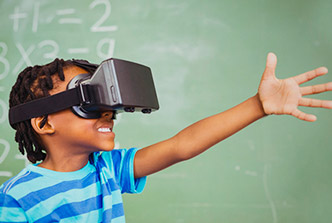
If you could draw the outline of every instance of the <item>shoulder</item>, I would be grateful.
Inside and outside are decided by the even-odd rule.
[[[28,184],[31,182],[40,177],[40,175],[31,171],[27,168],[24,168],[19,174],[5,182],[0,188],[0,222],[26,222],[27,220],[25,212],[20,201],[24,197],[34,189]]]
[[[91,157],[90,162],[96,164],[98,163],[104,165],[110,164],[110,163],[114,165],[120,164],[124,161],[128,161],[133,158],[138,149],[136,148],[132,148],[128,149],[113,149],[112,151],[104,152],[97,152],[93,153]]]
[[[0,188],[0,194],[5,194],[10,195],[14,197],[18,196],[26,191],[21,189],[27,186],[24,185],[29,184],[30,184],[31,181],[35,181],[37,178],[41,177],[41,174],[36,173],[32,171],[28,168],[24,168],[19,174],[5,182]]]

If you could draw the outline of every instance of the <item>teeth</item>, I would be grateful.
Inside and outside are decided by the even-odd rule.
[[[98,131],[101,132],[111,132],[111,129],[109,128],[98,128]]]

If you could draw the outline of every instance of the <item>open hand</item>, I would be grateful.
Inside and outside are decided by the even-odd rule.
[[[332,82],[316,85],[304,87],[300,87],[301,84],[309,81],[319,76],[325,75],[328,71],[324,66],[287,79],[280,80],[276,78],[275,73],[277,62],[277,58],[275,54],[269,53],[267,58],[266,67],[259,86],[258,94],[264,110],[265,114],[278,114],[276,115],[286,114],[291,115],[302,120],[309,121],[316,121],[316,116],[302,112],[298,108],[298,106],[316,107],[332,109],[332,101],[305,98],[301,96],[320,93],[328,91],[332,91]]]

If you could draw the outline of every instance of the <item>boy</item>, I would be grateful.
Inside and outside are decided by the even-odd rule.
[[[278,80],[275,76],[275,71],[277,60],[273,53],[268,53],[266,65],[257,94],[240,104],[226,111],[204,119],[184,129],[172,138],[138,150],[133,148],[128,150],[114,150],[113,115],[112,111],[101,112],[101,117],[97,119],[84,119],[76,116],[69,108],[58,112],[19,123],[13,126],[17,131],[15,139],[19,144],[19,148],[22,153],[26,152],[29,160],[34,163],[41,160],[41,163],[29,166],[23,170],[15,177],[5,183],[0,189],[0,222],[52,222],[56,221],[67,222],[124,222],[121,193],[140,193],[144,188],[146,176],[157,172],[174,164],[191,158],[199,154],[253,122],[267,115],[274,114],[288,114],[306,121],[316,121],[316,116],[299,111],[297,106],[332,108],[332,101],[327,101],[304,98],[301,96],[325,92],[332,90],[332,83],[328,83],[300,88],[300,84],[327,73],[327,69],[323,67],[283,80]],[[10,107],[43,97],[65,91],[68,83],[72,78],[79,74],[94,71],[80,68],[72,61],[56,60],[47,65],[26,68],[19,76],[10,96]]]

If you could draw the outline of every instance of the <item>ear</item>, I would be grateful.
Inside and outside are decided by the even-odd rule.
[[[39,117],[33,118],[31,120],[31,124],[36,133],[37,133],[41,135],[49,134],[53,134],[55,131],[54,127],[51,122],[47,119],[44,126],[42,127],[41,128],[41,124],[44,118],[43,116]]]

